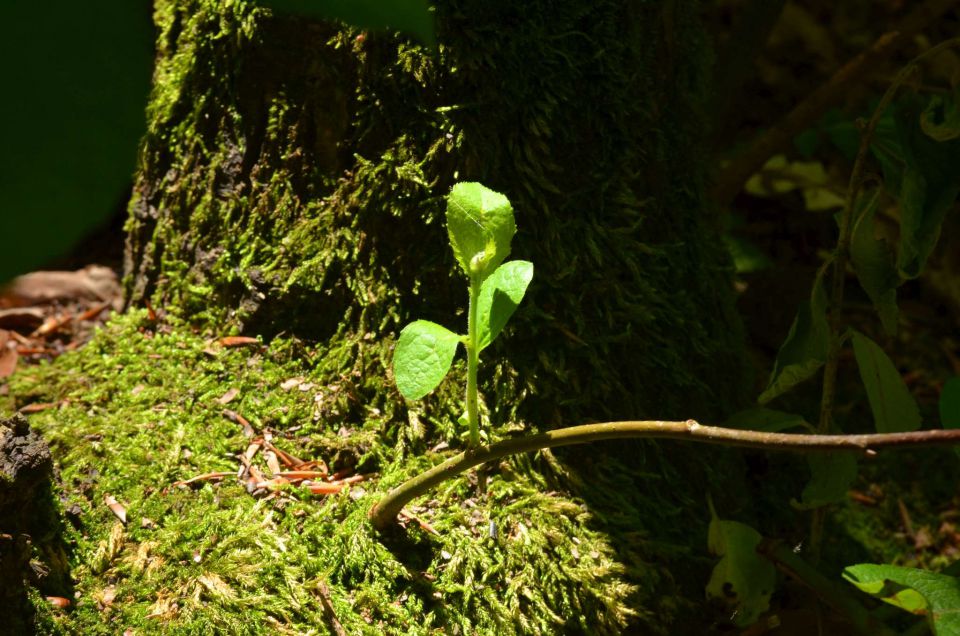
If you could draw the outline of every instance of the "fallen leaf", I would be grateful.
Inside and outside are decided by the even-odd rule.
[[[57,596],[46,596],[45,599],[49,603],[54,607],[62,609],[69,607],[71,604],[70,600],[66,598]]]
[[[10,377],[16,368],[19,357],[17,349],[8,346],[9,336],[9,332],[0,329],[0,378]]]
[[[295,378],[291,378],[281,383],[280,388],[285,391],[288,391],[298,386],[302,382],[302,378],[297,377]]]
[[[60,299],[90,299],[113,302],[122,301],[122,291],[116,274],[111,268],[95,265],[91,265],[76,271],[40,271],[26,274],[16,278],[0,292],[0,303],[4,306],[23,306],[40,304]]]
[[[235,399],[240,393],[239,389],[231,388],[224,395],[217,399],[217,402],[221,404],[221,405],[225,405]]]
[[[105,607],[109,607],[115,599],[116,595],[116,586],[112,585],[109,585],[98,593],[93,596],[99,603]]]
[[[60,403],[55,402],[51,403],[37,403],[29,404],[19,409],[20,414],[31,414],[57,407]]]
[[[42,324],[45,316],[43,310],[37,307],[24,307],[22,308],[13,308],[0,310],[0,326],[7,328],[19,328],[32,331]]]

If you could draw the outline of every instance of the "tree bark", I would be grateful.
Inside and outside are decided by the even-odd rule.
[[[392,344],[406,322],[422,317],[465,332],[466,282],[456,269],[443,226],[443,198],[455,181],[479,181],[510,198],[518,221],[512,256],[534,262],[537,275],[509,328],[481,362],[481,388],[493,426],[517,421],[533,429],[608,419],[697,418],[715,422],[745,400],[746,382],[739,321],[733,309],[729,265],[703,192],[706,151],[702,118],[709,54],[695,3],[609,0],[536,2],[443,0],[436,3],[439,49],[434,53],[401,37],[359,31],[291,16],[275,16],[246,2],[156,0],[158,59],[128,226],[125,281],[129,302],[169,311],[214,329],[301,338],[322,344],[314,372],[344,395],[332,427],[381,413],[385,439],[411,437],[408,409],[430,423],[457,418],[463,366],[421,405],[403,404],[388,370]],[[688,520],[703,518],[702,483],[711,467],[694,451],[670,454],[682,507]],[[630,468],[649,460],[651,445],[602,445],[576,466],[589,476],[607,461]],[[435,423],[425,436],[439,439],[452,430]]]

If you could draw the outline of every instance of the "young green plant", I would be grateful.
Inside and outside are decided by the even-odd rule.
[[[460,420],[468,426],[470,447],[479,447],[479,401],[477,379],[480,351],[489,346],[502,330],[522,299],[533,276],[533,264],[522,260],[503,262],[510,252],[510,245],[516,229],[512,207],[505,196],[475,182],[456,183],[447,198],[446,218],[449,240],[455,257],[468,279],[469,298],[467,334],[459,335],[432,321],[418,320],[406,326],[401,332],[394,356],[394,373],[398,389],[405,398],[413,400],[422,398],[438,386],[448,372],[459,344],[463,344],[467,352],[468,372],[465,401],[465,413]]]

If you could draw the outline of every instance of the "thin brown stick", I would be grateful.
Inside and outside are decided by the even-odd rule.
[[[760,135],[742,152],[733,158],[718,176],[713,191],[713,199],[722,207],[727,206],[740,191],[750,176],[757,172],[771,157],[789,147],[794,137],[811,126],[852,87],[864,82],[868,76],[866,72],[908,42],[913,36],[948,10],[959,5],[958,0],[927,0],[901,20],[896,31],[882,35],[867,49],[860,53],[835,72],[829,80],[819,87],[777,123]]]
[[[347,632],[337,618],[332,602],[328,586],[321,581],[316,584],[316,589],[320,597],[323,613],[328,622],[329,626],[336,636],[348,636]]]
[[[701,425],[693,420],[681,421],[627,421],[580,425],[480,446],[459,454],[408,480],[392,490],[371,509],[370,516],[375,527],[382,529],[393,523],[397,515],[408,502],[439,484],[475,466],[509,455],[561,446],[624,438],[659,438],[778,451],[810,452],[815,451],[843,451],[872,456],[877,449],[960,444],[960,429],[918,431],[899,433],[848,435],[814,435],[761,432]]]

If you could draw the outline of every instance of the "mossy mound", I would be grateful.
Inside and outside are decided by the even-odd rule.
[[[439,440],[429,412],[410,415],[411,425],[391,428],[383,409],[360,405],[351,424],[331,413],[350,411],[349,383],[315,385],[312,366],[332,352],[306,349],[291,339],[260,347],[224,348],[180,324],[155,326],[142,311],[115,319],[82,350],[62,356],[54,364],[22,370],[10,383],[17,405],[36,400],[59,402],[60,407],[30,416],[48,439],[62,471],[67,500],[79,506],[81,527],[70,537],[75,544],[73,571],[79,594],[73,611],[48,617],[63,633],[112,634],[130,628],[136,633],[324,633],[330,626],[319,590],[326,584],[336,615],[348,633],[619,633],[632,629],[647,633],[668,633],[678,611],[694,608],[694,601],[682,597],[666,570],[678,551],[689,556],[690,547],[657,542],[655,510],[645,520],[629,508],[601,518],[561,485],[577,482],[550,454],[520,457],[488,470],[482,490],[471,477],[448,482],[413,511],[438,533],[430,534],[415,523],[382,537],[373,531],[366,514],[378,494],[440,458],[427,448]],[[228,407],[242,413],[258,432],[271,431],[277,446],[304,459],[323,459],[339,469],[379,475],[338,495],[322,499],[291,486],[275,497],[255,498],[235,478],[197,484],[195,489],[173,486],[176,481],[215,471],[234,472],[248,443],[240,426],[224,417],[220,398],[233,388],[240,392]],[[633,533],[630,551],[614,548],[607,533],[619,525]],[[623,473],[588,485],[611,493],[632,483]],[[127,523],[121,523],[103,500],[109,494],[126,507]],[[290,378],[301,378],[292,389],[280,388]]]

